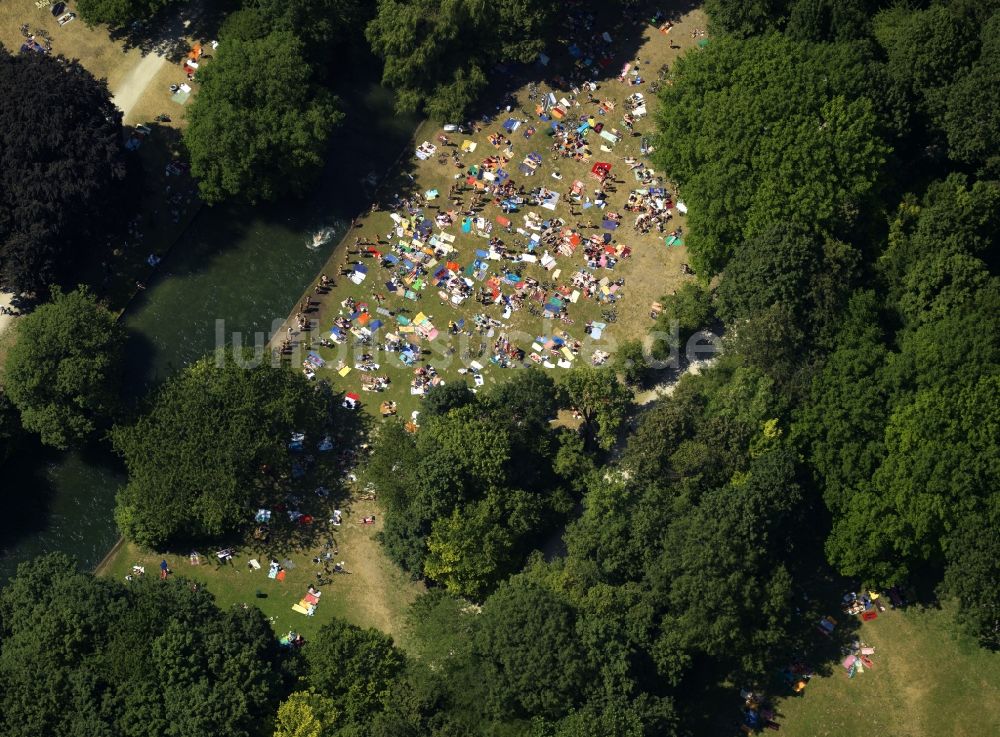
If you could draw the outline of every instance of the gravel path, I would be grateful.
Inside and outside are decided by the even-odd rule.
[[[128,73],[113,92],[113,102],[126,116],[143,95],[146,89],[162,68],[167,62],[166,57],[154,52],[142,58],[140,62]]]

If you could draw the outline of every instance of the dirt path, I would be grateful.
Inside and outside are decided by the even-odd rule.
[[[0,314],[0,333],[1,335],[14,320],[13,316],[5,314]],[[0,291],[0,306],[9,307],[11,300],[14,296],[14,293]]]
[[[125,117],[141,98],[148,86],[167,62],[166,57],[154,52],[142,58],[140,62],[124,77],[113,92],[113,102],[123,113]]]
[[[672,394],[681,378],[685,375],[690,374],[699,374],[714,363],[714,359],[704,361],[696,361],[689,363],[683,372],[667,381],[656,385],[647,390],[637,393],[635,400],[636,404],[642,406],[649,404]]]

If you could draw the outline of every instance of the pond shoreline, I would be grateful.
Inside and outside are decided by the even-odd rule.
[[[371,199],[375,202],[385,185],[392,177],[394,172],[400,171],[400,167],[422,127],[427,124],[427,120],[421,120],[414,128],[409,138],[394,161],[385,169],[377,184]],[[310,286],[317,279],[318,275],[328,270],[330,264],[346,250],[353,230],[349,225],[340,240],[333,247],[327,260],[305,286],[299,301],[312,294]],[[98,576],[103,575],[114,566],[114,561],[126,549],[127,539],[120,534],[117,540],[100,561],[93,567],[93,575]],[[294,303],[282,327],[269,338],[269,347],[281,336],[284,326],[294,321],[295,309]],[[119,320],[124,317],[129,307],[141,290],[136,291],[118,315]],[[369,212],[362,208],[353,219],[357,223]],[[178,234],[171,248],[187,233],[187,227]],[[189,229],[194,221],[193,216],[188,224]]]

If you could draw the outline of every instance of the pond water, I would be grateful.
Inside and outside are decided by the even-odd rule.
[[[229,205],[203,209],[161,266],[158,275],[130,305],[124,320],[130,332],[126,361],[126,395],[136,397],[173,372],[215,349],[218,320],[228,341],[237,330],[246,344],[257,332],[270,334],[274,320],[283,319],[330,255],[354,216],[372,200],[374,178],[383,174],[409,140],[418,119],[393,113],[390,92],[372,83],[344,100],[350,123],[336,133],[327,169],[313,193],[302,202],[276,207]],[[83,567],[94,567],[119,537],[113,521],[114,496],[126,479],[121,465],[104,446],[89,451],[60,454],[37,448],[10,462],[0,483],[16,490],[18,503],[0,515],[0,582],[11,576],[19,562],[48,551],[61,550],[77,558]],[[312,236],[327,228],[325,243],[316,247]]]

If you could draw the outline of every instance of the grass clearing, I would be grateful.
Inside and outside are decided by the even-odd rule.
[[[529,190],[542,185],[563,195],[554,212],[530,205],[509,216],[515,227],[521,227],[529,210],[545,217],[562,217],[570,227],[589,222],[598,227],[583,230],[584,236],[609,232],[600,228],[602,213],[594,208],[573,216],[565,196],[575,179],[584,182],[584,193],[590,197],[599,184],[589,176],[595,161],[612,163],[612,176],[620,181],[604,213],[615,211],[623,215],[620,227],[612,233],[616,244],[632,247],[632,257],[620,261],[614,270],[594,269],[595,277],[625,278],[624,298],[609,306],[583,297],[568,309],[573,325],[530,315],[525,308],[502,320],[501,305],[482,306],[472,296],[459,306],[440,300],[435,286],[427,282],[415,301],[387,293],[385,283],[396,270],[380,266],[376,258],[365,259],[369,275],[360,286],[338,275],[357,239],[376,242],[396,227],[390,217],[392,193],[439,191],[440,197],[424,205],[424,216],[433,220],[437,214],[453,208],[447,195],[456,175],[502,151],[487,140],[509,116],[501,111],[477,133],[448,135],[454,145],[470,139],[477,145],[474,152],[460,154],[464,167],[458,170],[449,158],[441,164],[437,155],[420,162],[411,149],[425,140],[439,146],[438,155],[461,149],[438,145],[441,126],[426,122],[418,128],[402,160],[402,172],[384,186],[378,209],[361,217],[322,270],[337,284],[328,294],[317,296],[310,284],[304,295],[320,301],[307,316],[320,326],[314,335],[299,334],[289,319],[300,354],[292,353],[296,366],[308,348],[317,351],[328,364],[318,375],[345,392],[361,392],[361,372],[354,369],[356,353],[373,352],[370,347],[357,351],[346,343],[331,349],[317,347],[317,339],[328,337],[334,318],[347,312],[341,304],[348,296],[376,311],[375,293],[387,295],[383,307],[411,318],[423,311],[441,333],[435,340],[410,339],[421,346],[424,362],[431,364],[445,381],[466,380],[460,373],[475,359],[485,367],[482,373],[486,386],[510,378],[510,372],[489,363],[493,342],[503,333],[528,354],[535,337],[565,334],[583,344],[574,364],[588,363],[596,348],[612,354],[621,341],[645,336],[652,324],[649,305],[684,282],[680,264],[686,260],[686,247],[667,248],[656,229],[644,236],[633,229],[634,215],[622,209],[629,192],[642,186],[623,161],[630,156],[649,164],[649,157],[640,153],[642,136],[653,133],[657,99],[648,89],[662,64],[672,64],[682,52],[696,43],[690,30],[704,27],[704,14],[694,11],[683,16],[668,36],[649,26],[619,29],[619,35],[637,34],[605,69],[595,97],[615,103],[614,111],[600,117],[583,94],[580,106],[571,108],[564,124],[591,113],[608,128],[618,128],[626,135],[609,152],[601,149],[607,142],[592,132],[588,138],[591,155],[586,161],[558,158],[550,149],[552,141],[528,100],[527,87],[520,89],[510,116],[528,121],[509,135],[514,153],[506,167],[512,179]],[[395,354],[381,353],[376,375],[388,376],[392,383],[386,392],[361,393],[364,406],[373,413],[384,399],[396,401],[400,415],[407,416],[420,407],[421,398],[408,392],[415,368],[403,365]],[[522,275],[567,286],[573,274],[586,265],[581,249],[571,257],[557,256],[558,280],[538,264],[526,264]],[[462,233],[457,222],[444,230],[456,236],[455,251],[449,258],[466,267],[476,259],[476,249],[487,249],[487,238]],[[636,123],[637,136],[629,136],[622,123],[626,98],[636,91],[645,94],[650,114]],[[640,57],[646,85],[630,86],[613,76],[625,62],[633,62]],[[612,306],[617,312],[617,321],[609,324],[601,339],[593,342],[583,330],[588,320],[605,321],[601,314]],[[541,154],[545,161],[533,176],[523,176],[516,168],[531,151]],[[506,234],[495,224],[501,209],[489,201],[480,214],[495,225],[494,234],[509,242],[520,237]],[[477,313],[500,320],[504,326],[491,332],[470,330]],[[465,320],[465,332],[448,337],[448,322]],[[378,335],[398,330],[394,318],[375,315],[385,322]],[[488,277],[503,277],[503,262],[491,261]],[[684,216],[676,211],[666,231],[687,224]],[[570,94],[567,88],[540,86],[555,91],[557,98]],[[671,189],[669,172],[657,172],[666,188]],[[353,368],[345,378],[336,373],[341,365]],[[522,135],[529,125],[538,131],[528,140]],[[287,336],[284,329],[274,336],[277,344]],[[464,209],[469,207],[471,194],[464,193]],[[391,253],[390,246],[380,245],[381,253]],[[551,177],[558,170],[561,180]]]
[[[201,565],[193,566],[186,555],[166,554],[143,550],[131,543],[122,544],[98,569],[97,573],[123,581],[134,565],[145,566],[147,576],[158,576],[160,561],[166,559],[173,573],[208,587],[221,608],[245,604],[258,607],[268,616],[276,633],[282,635],[292,629],[310,639],[321,626],[336,616],[363,627],[375,627],[395,637],[405,646],[405,614],[409,605],[423,590],[423,585],[412,581],[386,557],[374,536],[381,527],[381,515],[373,503],[361,501],[344,508],[343,525],[329,528],[339,550],[334,560],[345,562],[345,574],[332,574],[330,583],[317,585],[316,573],[321,567],[312,562],[320,547],[304,547],[283,551],[268,551],[265,546],[239,548],[231,565],[216,565],[215,550],[201,550]],[[290,609],[305,595],[308,585],[315,585],[324,593],[314,616],[307,617]],[[291,560],[294,565],[281,582],[268,578],[269,552],[280,562]],[[359,520],[371,514],[376,514],[376,525],[362,525]],[[255,557],[261,564],[261,570],[253,570],[247,561]],[[256,597],[258,590],[267,598]],[[326,537],[317,530],[316,537]]]
[[[849,679],[841,667],[834,663],[830,677],[814,676],[801,697],[784,699],[779,705],[781,732],[789,737],[850,737],[863,734],[882,734],[897,737],[994,737],[1000,734],[1000,654],[981,649],[974,641],[957,633],[953,605],[940,609],[912,608],[881,613],[877,619],[861,624],[858,636],[875,649],[874,668]]]

